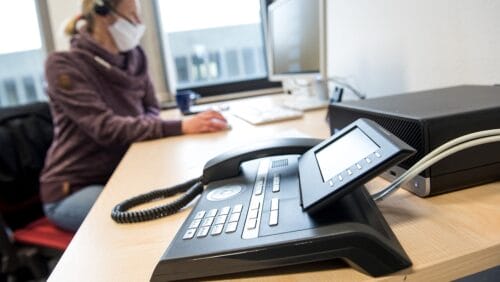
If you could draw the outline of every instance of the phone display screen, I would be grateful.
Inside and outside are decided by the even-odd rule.
[[[324,183],[352,166],[357,162],[368,156],[378,150],[379,146],[362,131],[358,128],[353,129],[315,153],[316,158]]]

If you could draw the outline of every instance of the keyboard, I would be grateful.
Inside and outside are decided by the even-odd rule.
[[[254,125],[258,125],[280,121],[296,119],[301,118],[304,114],[300,111],[295,110],[276,105],[260,105],[262,106],[254,105],[248,105],[246,106],[242,106],[232,109],[231,112],[233,115],[250,123]]]

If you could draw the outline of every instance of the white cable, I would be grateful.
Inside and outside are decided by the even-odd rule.
[[[361,99],[365,99],[366,97],[366,95],[362,93],[350,84],[343,78],[342,77],[332,76],[334,77],[329,77],[328,80],[348,89],[359,98]]]
[[[361,99],[365,99],[366,95],[354,87],[344,78],[336,76],[333,76],[326,79],[327,82],[332,82],[348,89],[355,95],[359,98]],[[292,91],[301,89],[305,87],[309,87],[312,85],[312,81],[306,81],[305,83],[301,83],[300,84],[299,79],[291,79],[290,82],[291,83],[293,88]]]
[[[500,141],[500,129],[493,130],[489,130],[477,132],[454,139],[448,142],[434,150],[416,163],[404,173],[396,179],[386,188],[379,192],[378,192],[371,196],[377,201],[382,200],[394,192],[404,183],[408,181],[433,164],[455,153],[465,149],[483,144]]]
[[[425,156],[399,177],[392,182],[394,183],[398,183],[410,173],[412,168],[416,168],[423,163],[444,151],[452,147],[464,142],[484,137],[492,136],[500,134],[500,129],[494,129],[490,130],[486,130],[468,134],[461,137],[456,138],[449,141],[439,147],[435,149]],[[388,186],[387,188],[373,195],[373,199],[380,200],[395,191],[390,190]],[[395,187],[391,189],[396,189]]]

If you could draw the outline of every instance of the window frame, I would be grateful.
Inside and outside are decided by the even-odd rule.
[[[0,95],[0,108],[7,107],[16,106],[37,101],[45,101],[49,98],[46,94],[43,62],[41,66],[42,71],[39,77],[38,75],[35,76],[15,75],[9,79],[13,79],[15,92],[17,102],[13,103],[5,102],[1,98],[10,95],[9,87],[11,87],[11,81],[7,78],[4,77],[0,82]],[[34,7],[36,12],[36,16],[38,21],[38,30],[41,42],[41,46],[39,50],[43,60],[44,62],[48,55],[55,50],[55,43],[51,26],[49,8],[47,1],[41,1],[33,0]],[[23,96],[19,96],[21,92]],[[35,96],[29,96],[33,94]],[[21,99],[20,97],[25,97]]]
[[[153,0],[156,33],[159,39],[157,44],[159,44],[164,74],[164,80],[170,91],[169,100],[172,101],[175,92],[188,89],[192,90],[200,94],[202,98],[209,98],[206,100],[225,100],[230,99],[231,94],[236,94],[240,93],[246,96],[261,95],[282,92],[282,86],[281,82],[269,81],[268,76],[260,78],[223,83],[213,84],[204,86],[180,88],[176,87],[177,82],[172,78],[176,76],[168,74],[176,71],[174,65],[176,60],[170,54],[169,46],[165,46],[162,34],[161,19],[158,2],[163,0]],[[260,2],[261,8],[261,16],[262,41],[265,47],[266,41],[266,32],[265,28],[266,22],[266,11],[265,7],[269,4],[270,0],[255,0]],[[268,73],[268,53],[264,46],[263,54],[266,73]],[[241,95],[235,95],[238,97]]]
[[[44,51],[45,55],[47,55],[55,50],[55,44],[51,26],[50,21],[50,16],[49,12],[48,1],[40,1],[34,0],[37,11],[39,22],[39,27],[41,35],[42,44],[42,48]]]

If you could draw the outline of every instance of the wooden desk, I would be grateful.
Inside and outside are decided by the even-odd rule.
[[[276,136],[295,135],[297,130],[313,137],[324,138],[329,136],[328,126],[324,119],[325,110],[310,112],[302,119],[255,127],[229,115],[227,116],[234,129],[226,132],[192,136],[184,136],[134,144],[127,153],[51,275],[48,281],[148,281],[158,260],[189,213],[189,208],[170,217],[148,222],[130,225],[115,224],[110,217],[110,211],[118,202],[146,191],[173,185],[200,175],[205,162],[216,155],[240,144],[247,144],[253,140]],[[402,189],[378,205],[413,263],[413,267],[392,275],[377,279],[387,281],[407,281],[451,280],[500,265],[500,182],[490,184],[426,199],[419,198]],[[321,263],[316,266],[295,267],[283,274],[274,270],[252,273],[260,280],[338,281],[349,280],[359,281],[373,279],[348,267],[328,267],[328,263]],[[370,188],[380,188],[388,183],[379,178],[370,183]],[[173,117],[180,115],[175,111],[168,111],[164,116]],[[243,280],[253,280],[252,276],[243,276]],[[266,98],[256,99],[265,102]]]

